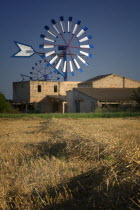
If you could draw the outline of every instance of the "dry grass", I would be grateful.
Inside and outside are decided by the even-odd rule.
[[[27,118],[21,119],[0,119],[0,197],[0,209],[78,209],[140,209],[140,118],[120,119],[48,119],[48,120],[36,118],[33,119]]]

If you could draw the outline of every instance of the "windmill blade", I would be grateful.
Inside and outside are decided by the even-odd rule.
[[[74,59],[74,62],[77,68],[80,72],[84,72],[83,71],[80,66],[76,59]]]
[[[58,58],[57,54],[56,56],[52,58],[49,62],[49,64],[48,62],[46,66],[49,67],[50,65],[54,63],[54,61]]]
[[[53,25],[53,26],[57,32],[58,34],[62,34],[61,33],[57,24],[55,20],[53,18],[51,21]]]
[[[80,59],[78,60],[82,60],[80,61],[85,64],[87,67],[88,65],[88,64],[81,56],[77,55],[77,57]]]
[[[59,68],[62,61],[62,59],[60,59],[57,64],[54,70],[54,73],[57,73]]]
[[[31,46],[24,44],[18,43],[20,42],[16,42],[14,43],[18,46],[19,50],[15,55],[14,53],[14,57],[29,57],[36,53]]]
[[[85,33],[86,30],[87,32],[88,28],[87,27],[83,27],[81,31],[78,33],[76,37],[78,38],[79,37]]]
[[[81,54],[86,56],[90,58],[94,57],[93,56],[93,55],[83,51],[80,51]]]
[[[55,40],[51,39],[48,37],[42,34],[41,33],[40,38],[41,38],[45,40],[45,41],[54,42],[55,42]]]
[[[46,29],[48,33],[52,35],[53,37],[57,38],[57,37],[53,31],[51,30],[50,29],[48,26],[43,27]]]
[[[54,48],[56,46],[52,45],[48,44],[49,45],[46,44],[38,46],[41,48]]]
[[[93,38],[91,37],[93,36],[89,35],[79,40],[79,42],[82,42],[87,41]]]
[[[49,51],[51,52],[46,53],[40,56],[43,58],[44,58],[48,57],[52,55],[56,55],[56,52],[54,51]]]
[[[72,17],[69,17],[68,20],[68,33],[70,33],[72,22]]]
[[[64,61],[64,63],[62,75],[65,77],[66,75],[67,63],[67,61]]]
[[[92,45],[80,45],[80,48],[91,49],[89,48],[94,48],[94,46]]]
[[[72,33],[74,35],[76,32],[81,22],[82,21],[78,20],[75,25]]]
[[[67,32],[66,31],[65,27],[64,18],[62,15],[60,18],[60,23],[62,30],[63,33]]]
[[[73,77],[74,76],[74,72],[73,68],[72,63],[73,62],[69,61],[70,66],[70,70]]]

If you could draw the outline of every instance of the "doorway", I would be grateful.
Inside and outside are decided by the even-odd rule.
[[[59,103],[57,102],[53,102],[53,113],[59,112]]]
[[[75,103],[76,113],[80,113],[80,100],[76,100]]]

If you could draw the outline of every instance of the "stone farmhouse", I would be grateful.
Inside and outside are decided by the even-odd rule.
[[[30,111],[33,110],[43,113],[60,112],[62,113],[67,112],[66,105],[66,91],[71,90],[76,87],[78,87],[79,82],[71,82],[67,81],[61,82],[41,81],[24,81],[20,82],[14,82],[13,85],[13,98],[14,106],[22,110]]]
[[[67,81],[58,82],[44,81],[29,81],[13,82],[13,105],[23,111],[37,111],[42,113],[59,112],[63,113],[66,112],[93,112],[96,108],[101,107],[105,107],[106,105],[110,105],[114,107],[121,106],[135,106],[135,104],[130,98],[133,92],[136,88],[140,87],[140,82],[113,74],[109,74],[105,75],[101,75],[93,78],[84,82],[78,82],[80,81],[75,82]]]

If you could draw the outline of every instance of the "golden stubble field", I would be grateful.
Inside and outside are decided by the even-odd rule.
[[[0,209],[140,209],[140,118],[104,119],[54,119],[25,118],[21,119],[0,119]]]

